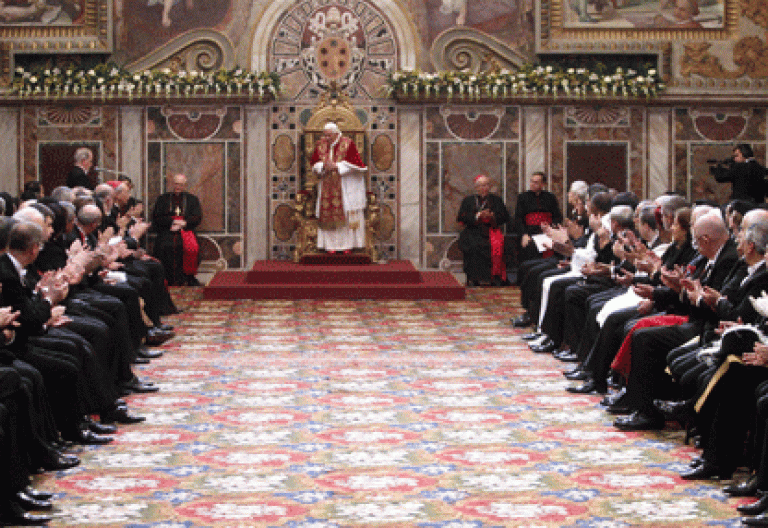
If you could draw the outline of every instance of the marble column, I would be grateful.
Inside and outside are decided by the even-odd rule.
[[[672,111],[668,108],[649,108],[648,113],[648,182],[646,186],[646,197],[655,198],[670,189],[670,180],[672,159],[671,152],[671,135]]]
[[[144,107],[138,106],[120,106],[120,131],[119,154],[116,168],[130,177],[134,184],[138,197],[145,198],[143,195],[146,188],[146,182],[144,150]],[[114,179],[110,177],[106,179]]]
[[[549,168],[546,163],[549,158],[547,154],[547,107],[543,106],[522,107],[523,117],[522,145],[523,153],[523,165],[520,180],[520,191],[526,190],[529,176],[534,172],[540,171],[549,174]]]
[[[268,154],[270,150],[268,131],[269,106],[245,106],[245,135],[244,146],[246,154],[245,161],[243,191],[245,195],[245,210],[244,243],[245,247],[244,262],[244,267],[249,270],[256,260],[267,260],[269,252],[269,179],[270,170]]]
[[[19,154],[19,137],[20,133],[19,120],[20,107],[0,107],[0,185],[2,185],[2,190],[7,192],[14,196],[18,196],[19,192],[19,184],[21,177],[21,166]]]
[[[421,108],[400,107],[399,112],[399,153],[400,203],[398,215],[399,229],[399,258],[410,260],[418,268],[422,268],[424,264],[423,246],[423,224],[424,212],[421,198],[424,194],[424,184],[421,177],[423,164],[422,112]]]

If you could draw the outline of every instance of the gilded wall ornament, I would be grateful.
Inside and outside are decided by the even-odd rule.
[[[756,24],[761,27],[768,29],[768,4],[763,0],[741,0],[742,14]]]
[[[733,62],[737,65],[737,70],[728,70],[721,64],[720,59],[709,52],[712,44],[703,42],[685,45],[683,58],[681,59],[680,72],[682,76],[689,77],[694,74],[707,78],[718,79],[733,79],[747,76],[753,78],[759,78],[768,77],[768,43],[755,36],[749,36],[739,40],[733,48]]]
[[[680,74],[685,77],[689,77],[693,74],[708,78],[727,79],[731,79],[740,77],[744,74],[743,70],[733,72],[725,69],[718,58],[709,52],[713,44],[704,42],[698,42],[684,45],[684,51],[680,66]]]

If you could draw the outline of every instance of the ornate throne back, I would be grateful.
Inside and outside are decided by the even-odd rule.
[[[297,195],[294,207],[297,230],[297,241],[293,259],[298,262],[306,257],[320,254],[317,244],[318,220],[315,215],[317,199],[317,176],[312,169],[311,158],[317,141],[322,137],[325,124],[329,122],[335,122],[344,135],[353,140],[367,164],[367,147],[365,130],[348,100],[337,93],[330,96],[325,95],[311,116],[303,132],[302,172],[301,177],[302,188]],[[362,254],[368,256],[372,262],[378,260],[378,254],[375,243],[379,222],[379,208],[375,194],[367,191],[367,204],[365,214],[365,248],[354,251],[358,255]]]

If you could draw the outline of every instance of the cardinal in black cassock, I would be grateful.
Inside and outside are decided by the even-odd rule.
[[[195,276],[199,262],[197,241],[194,229],[202,222],[202,212],[199,200],[196,196],[185,191],[186,177],[182,174],[178,174],[173,177],[173,192],[165,193],[158,197],[152,213],[152,225],[157,234],[154,249],[154,255],[163,264],[169,285],[199,285]]]
[[[500,228],[509,221],[510,216],[503,201],[499,196],[490,193],[490,179],[484,175],[478,175],[475,179],[475,194],[467,197],[462,201],[458,215],[458,222],[464,227],[459,236],[459,247],[463,253],[463,269],[466,275],[468,287],[484,283],[488,283],[499,286],[506,283],[506,265],[504,261],[504,236]]]

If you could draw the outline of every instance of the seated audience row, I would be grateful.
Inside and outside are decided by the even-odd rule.
[[[116,190],[110,185],[99,185],[94,191],[61,187],[54,190],[51,197],[34,197],[19,203],[4,192],[0,202],[7,215],[0,217],[0,446],[0,525],[43,525],[51,519],[52,495],[32,488],[31,476],[37,472],[66,470],[81,463],[71,450],[81,444],[97,445],[111,442],[118,427],[145,421],[128,409],[130,394],[156,392],[159,387],[138,377],[133,367],[161,356],[163,351],[147,347],[159,345],[174,337],[173,328],[162,323],[161,316],[178,313],[169,294],[162,264],[145,254],[138,244],[150,225],[114,201]],[[125,195],[127,190],[117,186],[118,195]]]
[[[682,475],[682,479],[730,479],[737,469],[746,467],[751,474],[745,482],[732,484],[723,490],[732,496],[760,496],[758,502],[738,507],[747,526],[768,526],[768,479],[768,343],[768,254],[768,210],[764,204],[734,201],[723,210],[715,204],[690,204],[682,197],[670,193],[640,204],[631,193],[611,193],[599,184],[589,186],[577,181],[572,188],[573,204],[586,204],[589,224],[571,219],[563,226],[544,226],[544,232],[551,237],[557,257],[527,261],[520,268],[521,301],[525,312],[511,322],[518,327],[534,326],[524,337],[534,353],[551,353],[562,361],[577,364],[563,375],[580,383],[567,389],[571,393],[600,395],[606,412],[617,416],[613,425],[623,431],[660,430],[669,422],[678,422],[704,451]]]

